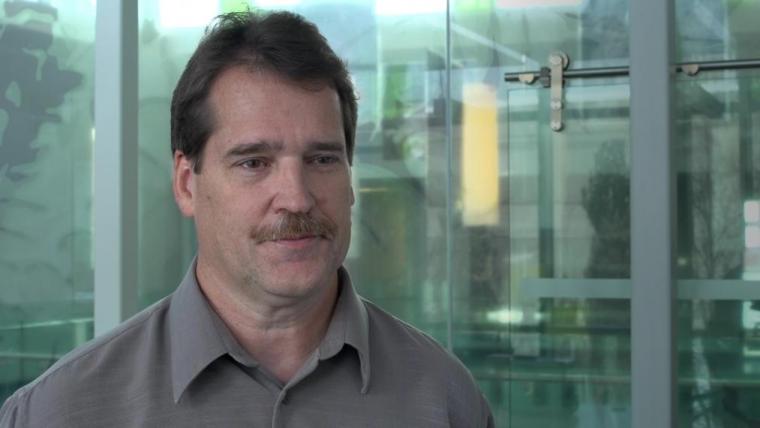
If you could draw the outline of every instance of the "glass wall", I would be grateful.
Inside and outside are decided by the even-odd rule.
[[[678,222],[677,258],[678,288],[680,300],[678,315],[679,413],[681,427],[750,427],[760,425],[760,409],[755,405],[760,398],[760,355],[758,348],[760,317],[760,251],[760,96],[760,69],[742,71],[721,71],[680,78],[676,83],[675,132]],[[680,0],[677,4],[677,48],[679,62],[759,59],[760,55],[757,42],[760,7],[757,2]]]
[[[539,84],[503,83],[503,72],[535,71],[549,65],[549,54],[560,50],[568,56],[570,69],[626,65],[628,61],[627,1],[596,1],[476,2],[456,1],[451,3],[452,129],[454,156],[452,172],[458,209],[453,213],[452,238],[453,350],[470,366],[490,401],[499,426],[617,427],[630,425],[630,306],[628,302],[630,270],[629,136],[627,79],[567,80],[564,95],[564,131],[555,133],[550,126],[550,91]]]
[[[91,250],[92,148],[94,135],[93,96],[95,13],[93,1],[50,1],[42,3],[13,0],[0,0],[0,162],[0,403],[17,388],[33,379],[64,353],[92,337],[93,295],[93,274]]]
[[[194,231],[192,222],[182,217],[174,202],[171,184],[172,160],[170,145],[170,107],[172,91],[186,63],[199,41],[205,27],[219,12],[216,2],[198,2],[197,7],[188,8],[175,1],[140,1],[138,8],[139,31],[138,40],[138,62],[139,66],[138,95],[138,172],[138,300],[140,307],[145,307],[173,291],[183,276],[194,254]],[[210,5],[204,9],[200,3]]]

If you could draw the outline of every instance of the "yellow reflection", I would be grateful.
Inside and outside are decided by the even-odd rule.
[[[463,223],[470,226],[481,225],[497,225],[499,221],[499,188],[498,165],[498,124],[496,94],[494,87],[481,83],[470,83],[463,86],[462,163],[462,174],[461,179],[462,193]]]

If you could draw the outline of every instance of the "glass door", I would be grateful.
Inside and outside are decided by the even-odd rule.
[[[677,0],[676,5],[677,61],[682,63],[725,62],[723,70],[700,72],[693,76],[680,76],[675,84],[675,165],[678,215],[676,268],[679,300],[678,313],[678,370],[679,425],[683,427],[751,427],[760,425],[760,412],[756,404],[760,398],[760,354],[758,348],[760,317],[760,258],[760,120],[760,46],[757,42],[760,7],[756,2],[726,0],[722,2],[695,0]],[[743,63],[748,69],[736,70],[735,65]]]
[[[17,389],[35,378],[68,351],[90,339],[93,334],[92,183],[94,131],[93,105],[94,77],[95,4],[87,0],[33,2],[0,0],[0,152],[0,405]]]
[[[492,405],[498,426],[630,427],[630,190],[629,93],[627,77],[605,77],[593,79],[560,79],[561,108],[553,109],[556,93],[548,80],[537,76],[533,84],[504,82],[504,72],[523,73],[550,66],[549,55],[560,50],[570,59],[566,71],[628,66],[627,1],[506,1],[490,3],[457,1],[451,3],[451,74],[454,209],[452,231],[452,347],[473,372]],[[561,110],[562,130],[552,129],[556,110]]]
[[[760,258],[760,184],[758,172],[760,133],[760,71],[735,72],[731,71],[682,80],[677,83],[679,98],[676,110],[678,116],[677,137],[678,242],[677,262],[679,302],[678,323],[679,335],[678,346],[680,413],[682,426],[728,427],[739,426],[756,426],[760,421],[760,415],[755,404],[760,397],[760,353],[757,348],[760,337]]]

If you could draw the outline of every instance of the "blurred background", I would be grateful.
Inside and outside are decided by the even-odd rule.
[[[138,0],[139,112],[137,291],[140,309],[173,292],[194,254],[194,229],[175,207],[170,186],[169,103],[176,80],[210,20],[219,13],[249,8],[293,10],[316,23],[351,70],[361,99],[353,175],[358,200],[353,213],[353,240],[346,263],[360,294],[438,339],[469,367],[489,401],[499,427],[631,427],[631,254],[629,78],[624,75],[564,79],[563,130],[551,129],[551,92],[541,84],[504,80],[505,73],[533,72],[549,65],[549,54],[562,50],[569,59],[569,70],[629,67],[629,0],[261,0]],[[94,336],[93,176],[95,39],[95,0],[0,1],[0,402],[63,355]],[[677,351],[677,410],[680,427],[760,427],[760,342],[760,66],[742,70],[727,69],[677,76],[673,85],[674,160],[676,221]],[[760,2],[749,0],[675,0],[676,63],[760,60]],[[652,355],[667,358],[667,350],[651,349]]]

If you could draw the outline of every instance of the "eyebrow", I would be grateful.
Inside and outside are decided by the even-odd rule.
[[[224,158],[230,159],[264,153],[276,152],[282,150],[283,146],[282,142],[276,142],[260,141],[262,142],[246,143],[237,145],[226,152]],[[325,152],[342,153],[345,148],[344,144],[339,142],[313,142],[308,145],[307,151],[312,152]]]
[[[246,143],[237,145],[227,151],[223,157],[228,159],[269,152],[278,151],[282,149],[282,143],[273,143],[265,141],[260,142]]]
[[[342,153],[345,148],[345,144],[338,142],[316,142],[309,145],[309,151],[335,152]]]

